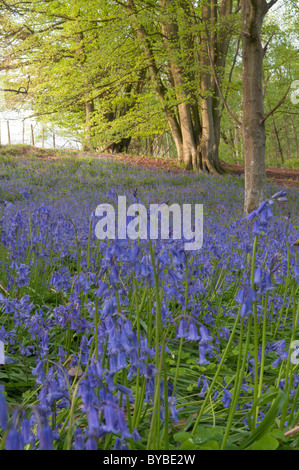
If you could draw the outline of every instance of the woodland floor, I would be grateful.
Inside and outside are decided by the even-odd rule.
[[[176,165],[176,161],[169,158],[158,158],[125,154],[117,154],[90,152],[80,152],[79,150],[78,154],[93,158],[98,158],[113,159],[125,164],[150,169],[165,170],[165,171],[181,173],[186,173],[186,170]],[[299,187],[299,171],[295,170],[278,168],[266,168],[267,179],[274,181],[286,188],[291,187]],[[15,146],[16,150],[18,147],[18,156],[22,156],[25,158],[30,158],[30,156],[46,159],[54,159],[61,158],[61,151],[56,151],[53,149],[45,149],[28,146]],[[244,176],[244,165],[230,164],[222,162],[222,166],[227,174],[235,174],[240,176]],[[10,153],[5,146],[0,146],[0,153]],[[63,150],[64,154],[72,153],[76,152],[73,150]],[[12,154],[17,154],[15,150]]]
[[[124,154],[97,154],[95,155],[101,158],[112,158],[129,165],[137,166],[150,169],[160,169],[173,172],[181,172],[186,173],[186,170],[176,165],[176,162],[168,158],[157,158],[141,156],[135,156]],[[286,187],[299,187],[299,171],[295,170],[275,168],[267,168],[266,170],[267,178]],[[227,173],[239,175],[239,176],[244,175],[244,165],[233,165],[222,162],[223,167]]]

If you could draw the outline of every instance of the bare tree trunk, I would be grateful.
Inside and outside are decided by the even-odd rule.
[[[86,127],[85,125],[85,140],[83,146],[83,150],[87,151],[93,148],[92,143],[92,127],[93,127],[92,123],[92,119],[95,108],[94,107],[94,100],[90,100],[85,103]]]
[[[293,136],[296,152],[297,159],[299,157],[299,153],[298,142],[296,131],[294,123],[294,119],[292,115],[289,117],[291,118],[292,130]]]
[[[31,145],[34,146],[35,146],[34,133],[33,126],[31,123]]]
[[[288,128],[288,124],[287,119],[288,118],[284,117],[284,125],[286,140],[287,153],[289,160],[291,157],[290,142]]]
[[[217,141],[216,140],[214,125],[212,109],[212,96],[207,96],[206,98],[202,99],[201,104],[202,131],[201,142],[200,149],[201,147],[201,156],[203,169],[208,171],[213,174],[217,174],[216,164],[218,157]],[[201,86],[202,90],[208,91],[206,78],[202,78]],[[201,74],[207,76],[207,73]]]
[[[205,1],[202,10],[202,21],[206,28],[201,37],[201,43],[202,47],[200,60],[201,66],[201,87],[204,96],[201,102],[201,113],[202,127],[201,144],[200,144],[202,164],[203,168],[214,174],[222,172],[218,154],[218,150],[220,141],[220,124],[221,118],[219,110],[219,92],[215,82],[211,75],[210,70],[211,65],[218,67],[222,75],[229,42],[222,37],[222,42],[219,41],[214,30],[208,32],[208,23],[216,24],[217,20],[217,14],[216,1],[212,0],[210,3]],[[221,10],[221,14],[228,14],[231,7],[231,2],[227,1],[222,1]],[[218,80],[219,87],[222,79],[219,73]]]
[[[270,6],[265,0],[241,0],[243,47],[243,128],[245,155],[245,202],[244,209],[246,214],[256,209],[265,198],[266,194],[265,148],[266,138],[263,103],[263,78],[262,76],[264,52],[261,41],[261,32],[263,20]]]
[[[190,104],[186,102],[187,100],[186,94],[184,88],[183,68],[179,65],[180,55],[180,51],[178,27],[176,20],[175,13],[176,2],[172,0],[161,0],[160,5],[167,13],[162,23],[162,31],[168,55],[169,65],[169,69],[172,77],[178,103],[178,109],[182,142],[183,156],[184,164],[186,169],[196,169],[198,162],[197,149],[194,137],[194,132],[191,114]]]
[[[10,128],[9,121],[7,121],[7,129],[8,141],[8,145],[11,145],[11,141]]]
[[[218,31],[212,37],[214,47],[213,48],[213,58],[218,76],[218,86],[213,79],[213,83],[214,92],[212,105],[213,107],[214,131],[216,140],[217,152],[215,166],[221,174],[222,170],[218,156],[218,152],[220,141],[220,137],[221,119],[222,115],[220,107],[220,93],[218,87],[222,90],[222,80],[223,78],[231,35],[228,31],[227,24],[227,20],[231,21],[230,16],[232,12],[232,0],[220,0],[219,13],[218,17],[217,0],[213,0],[212,5],[213,7],[211,12],[212,16],[212,22],[216,25],[218,22],[219,26]]]
[[[278,144],[277,142],[275,130],[274,126],[274,122],[272,122],[273,141],[275,152],[275,157],[277,161],[279,158]]]
[[[168,105],[166,95],[167,91],[160,77],[159,72],[150,42],[148,39],[147,34],[143,26],[139,22],[137,16],[137,12],[134,0],[127,0],[127,8],[131,18],[132,24],[140,41],[143,48],[147,63],[152,83],[156,94],[162,105],[163,113],[164,111],[171,132],[173,137],[177,152],[178,160],[179,164],[183,162],[183,143],[180,126],[179,125],[174,112]]]
[[[236,156],[237,164],[241,163],[240,162],[239,155],[239,138],[238,129],[235,125],[234,129],[235,133],[235,137],[234,139],[236,151]]]
[[[279,136],[279,134],[274,117],[273,120],[273,126],[277,142],[278,146],[279,153],[281,158],[282,164],[284,164],[284,157],[282,148],[281,143]]]
[[[170,145],[169,136],[167,132],[166,133],[166,141],[167,149],[166,153],[168,154],[168,158],[170,158]]]
[[[231,145],[233,155],[233,159],[236,160],[237,160],[237,151],[235,143],[235,141],[232,129],[230,126],[229,133],[229,139],[226,139],[226,143],[229,145],[227,146]],[[223,133],[222,136],[223,138]]]

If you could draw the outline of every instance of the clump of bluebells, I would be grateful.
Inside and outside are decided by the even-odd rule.
[[[214,448],[252,448],[262,446],[260,429],[267,422],[267,433],[279,447],[278,433],[291,428],[299,419],[298,394],[298,377],[291,344],[298,339],[298,264],[296,242],[298,238],[298,203],[295,192],[278,191],[244,220],[242,216],[242,189],[233,177],[186,175],[179,182],[176,176],[161,172],[126,168],[104,161],[63,159],[59,162],[42,162],[44,177],[31,180],[29,176],[42,170],[39,162],[23,162],[16,166],[14,178],[4,181],[5,190],[21,197],[1,205],[0,276],[0,340],[5,344],[5,364],[0,366],[0,449],[50,449],[145,449]],[[94,210],[101,202],[117,203],[117,194],[124,194],[130,202],[160,203],[171,198],[170,203],[204,203],[204,245],[200,251],[186,252],[181,240],[112,240],[100,241],[96,239]]]

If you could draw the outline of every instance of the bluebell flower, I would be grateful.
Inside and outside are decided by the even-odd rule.
[[[188,330],[187,332],[188,324],[187,320],[186,318],[182,318],[180,321],[179,325],[178,325],[176,337],[179,338],[187,337],[188,335]]]
[[[188,333],[187,340],[190,341],[197,341],[200,337],[197,330],[195,323],[191,320],[190,319],[188,329]]]
[[[73,450],[84,450],[85,448],[84,440],[82,431],[81,429],[77,427],[75,430],[74,435],[75,440],[74,441]]]
[[[175,423],[179,421],[178,418],[178,412],[176,406],[177,406],[177,402],[175,397],[171,396],[169,398],[168,396],[168,401],[170,408],[170,415],[171,417]]]
[[[21,192],[22,196],[23,195],[27,202],[29,202],[29,201],[31,198],[31,196],[29,192],[25,189],[22,191]]]
[[[52,432],[51,428],[47,425],[45,426],[43,426],[40,432],[40,442],[39,449],[42,450],[53,450],[53,439]]]
[[[201,388],[199,395],[199,397],[203,397],[208,389],[210,384],[209,380],[203,375],[202,374],[199,378],[197,385],[197,389],[198,388],[202,387]]]
[[[86,450],[98,450],[98,447],[95,439],[90,437],[89,437],[86,442]]]
[[[100,428],[98,411],[92,406],[91,406],[88,412],[88,424],[89,432],[92,433],[98,432]]]
[[[223,391],[223,398],[222,400],[224,408],[228,408],[230,407],[232,394],[228,390],[224,388]]]
[[[17,430],[12,427],[11,427],[8,432],[7,437],[6,435],[5,448],[7,450],[23,450],[24,448],[24,443],[21,435]]]
[[[6,430],[8,427],[8,417],[6,404],[6,400],[3,391],[5,389],[1,387],[0,390],[0,427],[2,430]]]

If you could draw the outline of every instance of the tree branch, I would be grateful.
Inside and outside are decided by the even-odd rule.
[[[271,41],[274,36],[274,33],[273,33],[268,40],[263,49],[263,52],[264,56],[266,55],[267,49]]]
[[[265,99],[266,91],[268,82],[270,77],[268,76],[266,76],[265,79],[263,93],[263,100]]]
[[[16,93],[17,94],[28,94],[29,87],[30,83],[30,77],[29,75],[28,80],[27,88],[25,87],[21,87],[17,90],[13,89],[4,89],[0,88],[0,91]]]
[[[240,44],[241,39],[239,37],[236,50],[233,62],[229,75],[228,81],[228,85],[226,89],[225,96],[225,100],[227,100],[229,89],[229,84],[231,83],[232,79],[232,77],[235,66],[239,52]],[[224,108],[224,105],[223,106]]]
[[[268,10],[277,3],[278,0],[272,0],[268,3],[267,4],[267,10]]]
[[[8,92],[12,92],[18,94],[28,94],[28,90],[24,87],[20,87],[18,90],[10,89],[4,89],[0,88],[0,91]]]
[[[278,109],[285,101],[289,91],[291,87],[292,86],[289,86],[284,96],[283,97],[275,107],[260,121],[260,124],[262,124]]]

